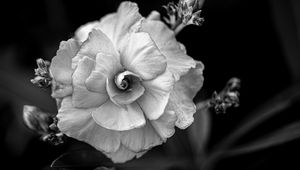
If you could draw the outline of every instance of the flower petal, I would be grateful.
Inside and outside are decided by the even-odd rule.
[[[72,96],[74,107],[81,108],[99,107],[100,106],[108,100],[108,98],[107,94],[98,93],[89,91],[87,89],[85,86],[78,86],[74,88],[73,92],[73,96]]]
[[[122,56],[121,60],[124,67],[133,72],[140,75],[142,79],[147,80],[152,79],[156,77],[164,72],[167,66],[166,58],[159,50],[148,34],[143,32],[140,32],[136,33],[130,33],[129,38],[127,43],[124,47],[121,52]]]
[[[165,112],[160,118],[156,120],[152,120],[151,123],[153,127],[163,140],[165,141],[175,133],[175,123],[177,119],[177,117],[174,111],[165,111]]]
[[[181,77],[179,81],[175,83],[174,89],[171,94],[167,109],[175,111],[176,114],[178,118],[176,122],[176,126],[182,129],[184,129],[190,125],[193,121],[194,120],[193,115],[196,111],[196,107],[194,103],[193,102],[193,98],[201,88],[203,84],[203,79],[202,72],[204,67],[202,63],[201,62],[197,62],[197,64],[196,68],[192,68],[187,74]]]
[[[89,36],[87,40],[83,43],[78,53],[78,56],[87,56],[93,59],[95,59],[97,54],[100,53],[108,54],[109,55],[118,56],[118,54],[116,50],[115,51],[114,46],[111,41],[101,30],[97,29],[93,29],[89,34]]]
[[[108,100],[108,101],[99,107],[92,115],[94,119],[97,124],[103,127],[111,130],[122,131],[129,130],[143,126],[146,122],[141,109],[136,102],[129,105],[125,105],[124,107],[119,106],[113,103],[112,101]]]
[[[159,76],[155,79],[148,81],[144,81],[143,84],[146,90],[143,96],[141,96],[138,100],[138,102],[145,114],[149,120],[155,120],[159,118],[164,112],[166,106],[169,100],[169,96],[174,84],[174,80],[173,75],[168,71],[164,71],[166,72]]]
[[[96,61],[95,70],[91,72],[91,75],[87,78],[85,83],[88,90],[93,91],[93,92],[106,93],[106,79],[113,79],[116,74],[121,70],[122,70],[122,66],[121,65],[118,57],[108,54],[102,53],[98,53],[96,57]]]
[[[92,92],[104,93],[105,95],[106,91],[106,78],[107,78],[105,74],[105,73],[98,71],[95,70],[91,72],[90,76],[86,79],[85,84],[88,90]]]
[[[143,95],[145,90],[143,86],[139,83],[138,84],[138,85],[131,90],[127,92],[117,94],[110,98],[112,99],[112,100],[118,104],[122,105],[126,104],[130,104],[137,100],[139,97]]]
[[[91,145],[97,149],[101,151],[108,152],[115,152],[119,149],[120,145],[120,136],[119,132],[108,130],[102,127],[95,123],[91,116],[92,111],[96,109],[93,108],[89,109],[77,109],[73,107],[71,97],[67,97],[63,99],[57,116],[59,121],[58,122],[58,126],[59,130],[68,136],[78,139],[78,140],[86,142]]]
[[[57,52],[56,56],[52,59],[50,68],[50,72],[53,77],[54,80],[64,84],[71,84],[72,80],[71,78],[73,71],[71,65],[73,56],[74,58],[77,52],[78,52],[79,48],[77,41],[73,39],[69,39],[68,41],[62,41],[60,44],[59,50]]]
[[[72,99],[75,107],[87,108],[91,107],[95,107],[99,106],[105,102],[108,98],[107,94],[103,93],[97,93],[89,91],[87,89],[85,85],[85,82],[91,73],[92,70],[94,69],[95,61],[94,61],[88,57],[85,57],[79,61],[78,66],[73,75],[73,87],[74,87]]]
[[[108,14],[101,18],[100,22],[98,26],[96,28],[101,30],[102,32],[106,34],[109,39],[113,42],[115,41],[113,41],[114,33],[117,20],[118,22],[118,17],[117,13],[110,13],[112,14]]]
[[[146,151],[138,152],[138,153],[131,151],[125,147],[126,146],[121,145],[118,151],[111,153],[106,153],[107,157],[111,158],[114,163],[123,163],[132,159],[135,157],[138,158],[140,157],[148,151]]]
[[[113,78],[122,68],[119,57],[115,55],[113,55],[102,53],[98,53],[96,56],[96,64],[97,62],[95,69],[97,71],[105,73],[107,78]]]
[[[186,94],[189,98],[193,99],[201,88],[203,84],[204,79],[203,76],[204,65],[200,61],[196,61],[196,68],[191,68],[187,74],[181,77],[179,82],[177,82],[175,86],[175,90],[180,90]]]
[[[131,31],[131,27],[135,24],[142,19],[142,17],[139,13],[138,10],[139,10],[137,5],[138,4],[127,1],[123,2],[122,2],[119,7],[116,14],[117,19],[115,23],[114,34],[113,40],[114,44],[118,47],[120,46],[119,44],[125,42],[121,40],[128,35],[126,34],[129,33]]]
[[[177,42],[174,32],[167,27],[163,22],[155,20],[144,20],[146,21],[142,22],[141,31],[148,32],[155,43],[158,47],[162,54],[166,56],[168,65],[168,69],[175,75],[176,80],[177,80],[181,77],[179,76],[186,74],[189,70],[190,68],[194,68],[196,64],[194,60],[186,54],[184,49],[181,44]]]
[[[127,1],[121,3],[116,13],[112,13],[105,16],[101,19],[99,25],[95,28],[99,29],[105,33],[110,39],[117,48],[118,50],[119,44],[123,44],[124,40],[123,42],[124,37],[126,37],[128,33],[132,31],[132,26],[136,25],[143,17],[139,14],[137,4],[132,2]]]
[[[53,80],[52,81],[52,91],[51,96],[54,98],[62,98],[66,96],[71,95],[73,91],[73,88],[71,84],[65,85],[67,84],[62,84]]]
[[[75,37],[78,41],[83,42],[87,39],[89,34],[92,30],[94,28],[95,28],[99,25],[99,21],[92,21],[94,22],[90,22],[83,25],[78,28],[75,32]]]
[[[139,152],[150,149],[151,148],[158,145],[162,144],[163,141],[161,139],[153,128],[150,122],[146,122],[146,125],[140,128],[136,128],[128,131],[121,132],[121,142],[124,146],[130,150],[135,152]]]
[[[161,17],[159,12],[154,10],[155,11],[150,11],[152,12],[148,15],[147,20],[160,20],[160,16]]]

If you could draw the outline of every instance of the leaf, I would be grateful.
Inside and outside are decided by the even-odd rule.
[[[98,167],[93,170],[116,170],[116,168],[115,167],[109,168],[105,167],[101,166],[103,167]]]
[[[215,147],[215,151],[218,152],[228,149],[233,144],[241,137],[247,133],[249,131],[264,121],[286,109],[289,107],[293,100],[295,100],[300,97],[300,84],[295,84],[282,92],[276,95],[275,97],[264,104],[258,109],[252,113],[250,113],[250,117],[245,119],[237,129],[233,132],[217,146]]]
[[[210,153],[202,165],[202,169],[211,169],[217,161],[221,159],[227,153],[229,148],[241,137],[255,127],[271,117],[279,113],[290,106],[293,101],[299,99],[300,95],[300,83],[294,84],[288,88],[278,94],[273,98],[264,104],[254,112],[249,114],[250,116],[243,121],[239,127],[218,144],[214,148]],[[278,144],[280,141],[278,138]]]
[[[233,155],[241,154],[245,154],[250,152],[254,152],[259,150],[268,148],[274,146],[278,145],[300,138],[300,122],[299,122],[292,124],[285,127],[269,135],[262,139],[257,140],[248,144],[237,148],[227,152],[226,154]]]
[[[71,168],[90,167],[97,167],[101,166],[108,167],[112,167],[114,166],[112,162],[104,155],[100,152],[96,150],[88,150],[84,149],[86,150],[80,150],[68,152],[60,156],[52,162],[51,167],[56,168]]]
[[[143,156],[143,157],[129,161],[125,163],[120,164],[116,164],[116,169],[124,169],[151,170],[163,170],[178,169],[182,170],[183,169],[192,169],[193,165],[191,162],[190,158],[181,155],[180,157],[174,156],[163,155],[163,154],[156,152],[157,153],[153,152],[150,151],[150,152]]]

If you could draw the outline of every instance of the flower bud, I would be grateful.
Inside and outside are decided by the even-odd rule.
[[[167,13],[168,17],[164,17],[164,19],[169,26],[175,31],[175,35],[176,34],[186,26],[189,25],[194,25],[201,26],[204,20],[200,15],[201,14],[201,10],[200,10],[203,4],[204,0],[179,0],[178,4],[170,3],[168,5],[164,6],[167,11]]]
[[[33,84],[39,87],[49,87],[49,86],[51,83],[52,78],[51,78],[49,70],[50,64],[50,62],[42,59],[41,58],[36,60],[38,68],[34,69],[36,77],[30,81],[33,83]]]
[[[43,112],[38,108],[34,106],[25,105],[23,108],[23,119],[26,126],[30,129],[38,133],[39,134],[44,134],[49,132],[49,125],[50,125],[52,120],[52,116],[48,113]]]
[[[64,136],[59,130],[57,126],[57,118],[53,117],[54,116],[49,113],[47,113],[42,111],[38,108],[34,106],[25,105],[23,108],[23,118],[24,122],[27,127],[35,132],[40,135],[42,140],[49,143],[53,145],[58,145],[63,143],[64,141]]]
[[[227,83],[225,87],[219,94],[216,92],[213,93],[212,98],[210,102],[210,106],[214,108],[217,114],[218,113],[226,113],[226,110],[231,107],[238,107],[239,105],[239,96],[240,94],[238,90],[240,89],[240,80],[237,78],[231,78]]]

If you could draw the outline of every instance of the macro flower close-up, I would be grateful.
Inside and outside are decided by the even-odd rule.
[[[196,61],[186,54],[185,47],[176,40],[174,32],[158,19],[159,14],[153,11],[146,19],[139,14],[137,4],[130,2],[122,2],[116,13],[106,15],[99,21],[92,22],[82,26],[75,32],[75,37],[61,43],[57,55],[53,58],[49,69],[52,79],[52,97],[56,99],[59,107],[57,117],[59,130],[68,136],[87,143],[104,153],[115,162],[124,162],[136,157],[140,157],[151,148],[164,142],[175,133],[175,126],[182,129],[186,128],[194,121],[193,114],[197,111],[193,99],[202,86],[203,82],[202,72],[204,67],[200,61]]]
[[[300,4],[293,0],[276,1],[264,0],[254,3],[250,0],[153,0],[149,1],[133,0],[87,0],[78,2],[63,0],[18,1],[3,1],[1,13],[0,70],[0,148],[2,156],[0,169],[63,170],[210,170],[228,169],[233,170],[299,169],[300,137],[300,116],[299,112],[300,96],[300,39]]]

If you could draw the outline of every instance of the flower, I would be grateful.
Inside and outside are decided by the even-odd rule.
[[[193,98],[203,85],[202,71],[204,67],[202,63],[194,60],[186,54],[185,46],[176,41],[174,32],[159,20],[160,16],[157,12],[152,12],[149,17],[145,18],[140,15],[136,3],[122,2],[116,13],[106,15],[99,21],[92,22],[82,26],[75,32],[75,38],[61,42],[57,55],[51,61],[50,72],[53,80],[52,85],[52,97],[56,98],[59,108],[57,116],[58,120],[58,128],[68,136],[86,142],[102,152],[114,161],[119,163],[127,161],[135,157],[139,157],[155,146],[161,144],[174,134],[176,127],[183,129],[189,126],[193,121],[193,115],[196,110]]]

